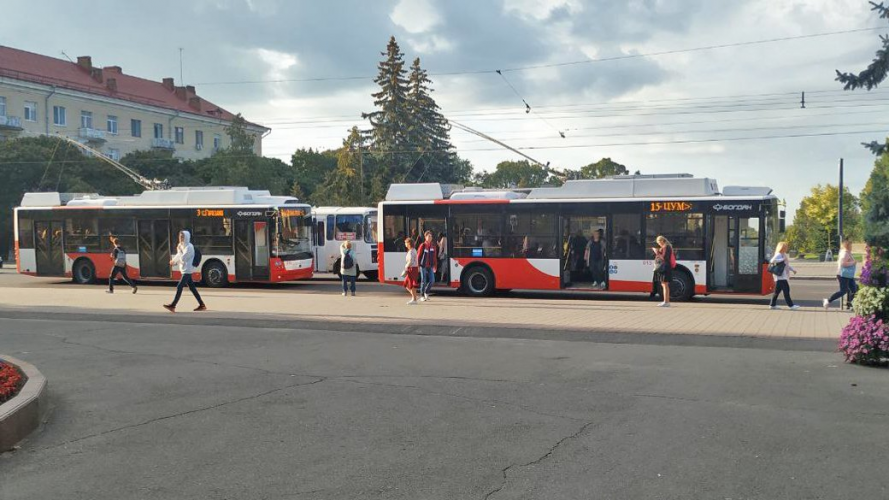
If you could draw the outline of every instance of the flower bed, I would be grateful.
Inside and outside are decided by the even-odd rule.
[[[25,379],[16,367],[10,364],[0,361],[0,404],[9,400],[17,394],[24,384]]]
[[[889,360],[889,323],[887,323],[889,308],[889,288],[887,288],[887,257],[882,249],[874,248],[869,246],[867,250],[867,259],[862,269],[860,282],[862,286],[855,296],[853,303],[854,316],[842,331],[839,342],[839,349],[844,355],[847,362],[869,365],[886,365]]]

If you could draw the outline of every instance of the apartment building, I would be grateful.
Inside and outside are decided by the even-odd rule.
[[[198,96],[194,86],[175,86],[173,78],[164,78],[160,83],[126,74],[120,66],[95,67],[90,56],[79,56],[76,63],[11,48],[0,45],[0,140],[29,136],[61,134],[82,142],[116,160],[133,151],[150,149],[171,151],[176,158],[199,159],[209,157],[217,150],[227,147],[230,142],[225,130],[234,117],[232,113]],[[268,128],[248,122],[247,129],[255,138],[254,153],[262,155],[262,138],[270,132]]]

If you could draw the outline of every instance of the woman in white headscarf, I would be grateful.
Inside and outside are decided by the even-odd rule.
[[[181,297],[183,288],[188,287],[196,299],[199,305],[194,311],[204,311],[207,309],[198,292],[194,283],[192,276],[194,269],[193,261],[195,257],[195,251],[193,246],[190,242],[190,231],[183,230],[179,234],[179,242],[176,255],[170,260],[170,265],[178,265],[181,277],[177,285],[177,291],[173,302],[162,306],[171,312],[175,312],[176,306]]]

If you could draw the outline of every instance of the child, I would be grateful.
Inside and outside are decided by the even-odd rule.
[[[407,250],[406,255],[406,262],[402,277],[404,277],[404,286],[411,296],[411,300],[406,304],[411,305],[417,305],[417,294],[416,290],[419,284],[419,271],[417,251],[413,248],[414,242],[412,238],[408,237],[403,241]]]
[[[113,269],[109,278],[109,286],[107,293],[114,294],[114,281],[118,273],[126,283],[131,286],[133,294],[137,293],[138,288],[134,280],[128,278],[126,266],[127,264],[125,249],[121,245],[118,238],[112,236],[110,239],[114,247],[111,253],[111,257],[113,264]]]

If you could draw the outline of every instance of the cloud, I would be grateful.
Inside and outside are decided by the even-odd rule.
[[[428,32],[443,20],[437,9],[430,0],[400,0],[394,8],[389,16],[393,23],[403,29],[408,33],[415,34]]]

